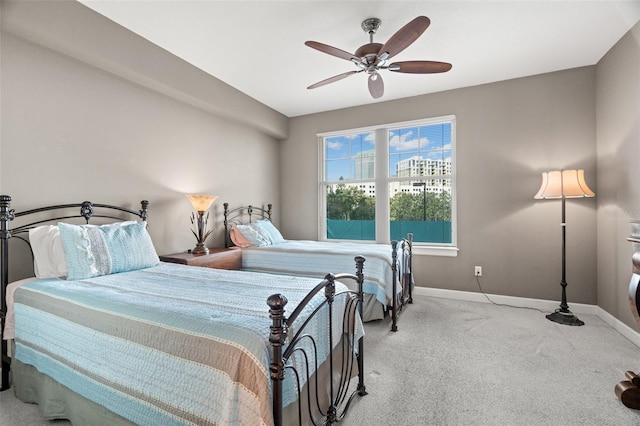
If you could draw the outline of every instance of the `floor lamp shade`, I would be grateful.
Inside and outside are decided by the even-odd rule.
[[[540,188],[534,199],[551,199],[570,198],[591,197],[595,196],[594,192],[590,189],[586,183],[584,175],[584,170],[569,170],[542,172],[542,183]]]
[[[579,170],[562,170],[546,172],[542,172],[542,183],[538,193],[533,197],[536,199],[561,199],[562,205],[562,220],[561,224],[562,234],[562,278],[561,282],[562,292],[562,297],[560,308],[553,313],[546,316],[549,320],[563,324],[576,326],[585,325],[569,309],[566,297],[566,243],[565,198],[595,197],[595,193],[590,189],[586,183],[584,175],[584,170]]]

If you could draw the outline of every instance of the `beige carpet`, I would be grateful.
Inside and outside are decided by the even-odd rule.
[[[640,425],[640,412],[626,408],[615,396],[614,387],[623,378],[626,370],[640,369],[640,349],[595,316],[579,316],[586,324],[581,327],[564,326],[547,320],[539,311],[472,302],[416,296],[413,303],[401,316],[398,333],[390,333],[384,323],[368,324],[366,346],[366,384],[369,395],[355,401],[344,422],[351,425]]]
[[[615,384],[623,379],[625,370],[640,369],[640,349],[595,316],[580,315],[586,326],[570,327],[549,322],[540,311],[496,306],[490,304],[434,298],[419,295],[401,316],[397,333],[389,332],[389,322],[383,321],[366,324],[366,384],[369,395],[356,398],[343,424],[372,426],[385,425],[640,425],[640,412],[628,409],[614,395]],[[63,425],[69,422],[48,422],[40,417],[37,407],[17,401],[10,390],[0,393],[0,426],[15,426],[52,424]]]

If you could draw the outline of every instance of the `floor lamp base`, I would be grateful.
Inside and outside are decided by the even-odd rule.
[[[577,318],[571,311],[559,309],[554,312],[550,314],[546,315],[546,318],[554,322],[566,325],[575,326],[580,326],[584,325],[584,322]]]

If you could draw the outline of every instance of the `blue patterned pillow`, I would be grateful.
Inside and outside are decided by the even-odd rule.
[[[160,261],[146,228],[146,222],[129,222],[122,224],[112,224],[99,226],[81,225],[81,226],[62,223],[58,223],[63,246],[67,259],[68,279],[73,280],[141,269],[157,265]]]
[[[254,224],[260,234],[264,236],[271,244],[277,244],[285,242],[285,240],[277,228],[273,224],[270,220],[264,219],[260,219],[262,220],[257,220]]]
[[[270,241],[257,230],[251,223],[247,225],[236,225],[236,229],[247,239],[252,246],[262,247],[270,245]]]

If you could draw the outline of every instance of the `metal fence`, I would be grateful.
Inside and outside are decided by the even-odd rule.
[[[409,233],[413,233],[413,242],[438,243],[451,243],[451,221],[390,221],[390,240],[398,240],[404,237]],[[375,221],[371,220],[339,220],[327,219],[327,239],[334,239],[375,241]]]

